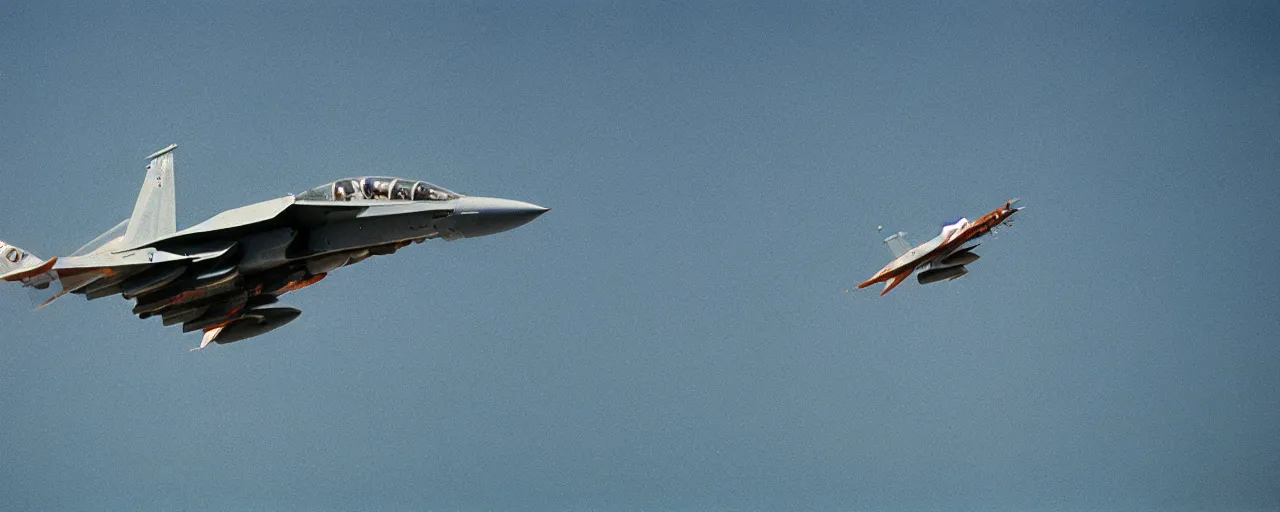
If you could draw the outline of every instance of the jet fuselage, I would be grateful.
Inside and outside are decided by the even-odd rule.
[[[988,233],[995,227],[1006,221],[1015,213],[1022,209],[1011,207],[1016,200],[1011,200],[1005,204],[972,222],[962,218],[952,224],[946,225],[938,236],[931,240],[913,248],[887,265],[868,280],[858,285],[859,289],[883,282],[888,283],[880,295],[887,293],[918,269],[929,266],[935,270],[950,267],[962,268],[965,264],[977,260],[977,255],[966,252],[972,247],[965,247],[968,243]],[[930,276],[928,282],[951,279],[964,275],[965,271],[938,272]],[[955,259],[951,261],[947,260],[954,255]]]
[[[0,280],[22,283],[27,288],[52,294],[40,306],[68,293],[81,294],[90,299],[119,295],[135,301],[133,312],[142,318],[161,315],[164,325],[182,324],[184,332],[205,330],[202,348],[211,342],[228,343],[263,334],[296,319],[301,311],[275,304],[280,295],[315,284],[333,270],[436,237],[450,241],[496,234],[524,225],[550,209],[509,199],[464,196],[423,181],[378,176],[342,179],[296,194],[228,210],[189,228],[177,232],[175,223],[173,145],[148,157],[147,174],[130,218],[71,255],[46,261],[0,242]]]

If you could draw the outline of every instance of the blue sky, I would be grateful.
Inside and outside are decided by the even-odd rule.
[[[0,13],[0,205],[0,238],[45,257],[69,252],[129,215],[148,154],[175,141],[180,228],[222,211],[351,175],[386,174],[426,179],[464,194],[522,199],[555,209],[527,227],[483,239],[429,243],[336,272],[321,284],[285,298],[305,312],[299,321],[261,338],[190,355],[199,338],[132,317],[124,300],[67,298],[34,313],[19,289],[0,308],[0,495],[17,510],[188,509],[260,510],[579,509],[1043,510],[1272,509],[1280,505],[1280,360],[1275,225],[1280,218],[1280,50],[1275,3],[1022,2],[971,3],[528,3],[249,4],[26,3]],[[924,241],[948,218],[982,215],[1013,196],[1027,202],[1016,227],[984,241],[969,277],[940,285],[905,284],[884,297],[853,287],[889,261],[877,224]]]

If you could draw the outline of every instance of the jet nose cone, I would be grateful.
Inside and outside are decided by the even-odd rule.
[[[457,220],[457,230],[468,239],[510,230],[519,227],[532,221],[550,209],[529,203],[505,199],[465,197],[460,199],[454,216]]]

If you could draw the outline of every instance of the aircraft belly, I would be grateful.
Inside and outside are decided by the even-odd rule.
[[[288,228],[280,228],[253,234],[244,238],[240,242],[243,254],[237,268],[241,274],[249,274],[259,271],[283,265],[289,262],[288,249],[297,236],[298,231]]]
[[[944,268],[967,265],[977,261],[980,257],[978,255],[968,251],[959,251],[938,260],[931,264],[931,268]]]
[[[307,259],[304,264],[308,272],[313,275],[328,273],[349,263],[351,259],[351,254],[346,252],[341,252]]]
[[[399,215],[356,219],[322,226],[310,232],[308,248],[311,255],[357,249],[393,243],[406,240],[435,236],[439,234],[436,224],[441,216],[441,212],[422,212]]]
[[[924,285],[957,278],[962,276],[968,273],[967,269],[962,265],[934,269],[920,273],[917,277],[920,284]]]
[[[62,287],[66,292],[71,293],[77,292],[86,289],[108,278],[103,273],[86,273],[85,274],[71,275],[60,279]]]
[[[122,282],[122,294],[127,300],[159,289],[172,282],[185,273],[188,268],[184,266],[175,266],[167,268],[159,268],[143,272]]]
[[[121,282],[117,281],[100,287],[92,287],[89,289],[83,290],[87,300],[92,300],[121,294],[123,290]]]

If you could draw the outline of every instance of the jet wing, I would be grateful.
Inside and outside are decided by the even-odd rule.
[[[928,262],[931,258],[936,256],[937,249],[943,245],[944,239],[942,236],[938,236],[920,245],[910,249],[890,263],[886,268],[899,268],[913,265],[917,266],[924,263]]]
[[[888,264],[870,279],[858,285],[859,290],[879,282],[890,281],[880,295],[883,295],[906,279],[915,269],[937,257],[940,249],[944,246],[945,238],[942,234],[928,241],[907,251]]]
[[[68,293],[86,294],[90,299],[129,291],[145,284],[146,276],[155,274],[154,269],[179,268],[192,264],[219,258],[231,252],[236,245],[235,241],[189,247],[181,253],[172,253],[151,248],[117,254],[107,253],[92,253],[79,256],[55,257],[37,266],[0,276],[0,280],[20,281],[28,288],[37,309]]]
[[[253,232],[264,231],[281,227],[306,228],[344,220],[380,215],[390,215],[431,211],[452,211],[453,205],[449,202],[366,200],[334,201],[298,199],[292,195],[222,212],[201,223],[149,244],[159,247],[180,246],[211,241],[237,238]]]

